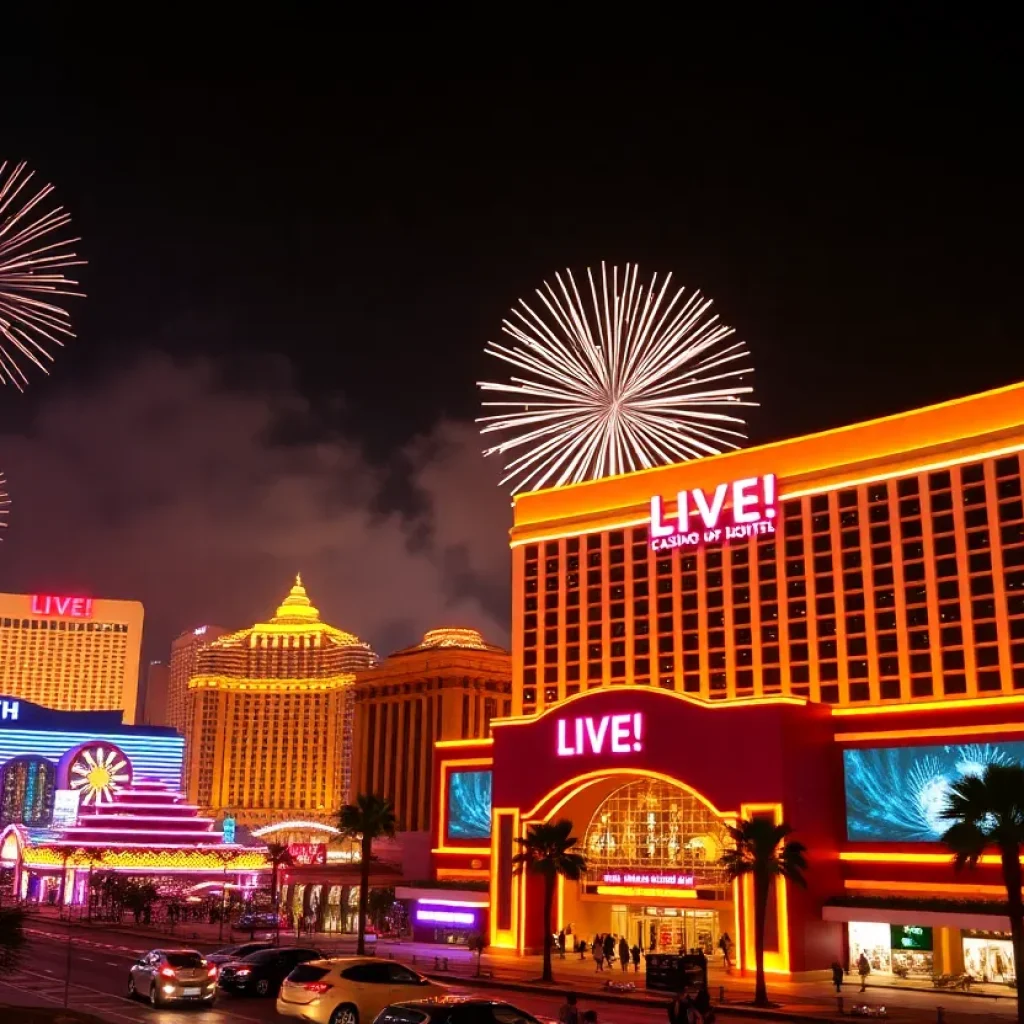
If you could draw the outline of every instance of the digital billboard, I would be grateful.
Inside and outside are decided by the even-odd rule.
[[[449,840],[491,839],[492,778],[491,769],[454,771],[448,775],[447,794],[447,836]]]
[[[938,842],[951,823],[941,817],[951,785],[969,776],[981,776],[988,764],[1024,765],[1024,741],[1007,741],[988,744],[974,743],[876,748],[852,748],[843,751],[847,832],[848,840],[872,842]]]

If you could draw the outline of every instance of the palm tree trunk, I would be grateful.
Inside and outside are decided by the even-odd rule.
[[[767,1007],[768,1001],[764,968],[765,936],[767,909],[769,890],[769,879],[755,871],[753,888],[754,908],[754,938],[756,973],[754,1005]]]
[[[544,873],[544,904],[543,915],[544,931],[543,970],[542,979],[546,982],[553,982],[552,961],[552,917],[556,879],[554,873]]]
[[[1024,903],[1021,892],[1022,878],[1019,847],[1014,843],[1011,847],[1001,849],[1002,872],[1007,891],[1008,915],[1010,920],[1014,960],[1014,972],[1018,981],[1017,1024],[1024,1024],[1024,1004],[1020,997],[1020,974],[1024,960]]]
[[[272,863],[272,876],[271,899],[272,906],[276,911],[277,903],[278,875],[279,862],[275,857]]]
[[[365,925],[368,908],[370,865],[370,861],[372,849],[372,842],[365,834],[362,841],[360,886],[359,907],[357,927],[357,955],[361,956],[365,955]]]

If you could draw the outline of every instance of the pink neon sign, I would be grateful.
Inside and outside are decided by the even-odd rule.
[[[654,550],[667,550],[679,547],[696,547],[702,544],[744,539],[755,536],[775,532],[773,520],[777,517],[776,476],[769,474],[761,477],[746,478],[718,485],[710,496],[699,488],[678,492],[677,497],[678,512],[674,522],[665,520],[662,496],[651,497],[650,544]]]
[[[93,616],[93,602],[92,598],[33,594],[31,598],[31,612],[37,615],[87,619]]]
[[[640,752],[643,748],[643,713],[611,714],[597,717],[585,716],[572,719],[558,719],[557,727],[558,755],[563,757],[602,753],[606,750],[613,754]]]
[[[677,888],[693,888],[695,884],[695,876],[691,874],[669,873],[656,873],[632,871],[605,872],[601,878],[601,882],[607,884],[668,887]]]

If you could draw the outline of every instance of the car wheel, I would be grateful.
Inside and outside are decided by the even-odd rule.
[[[156,985],[152,985],[149,994],[149,1000],[151,1005],[155,1008],[159,1007],[161,1004],[161,999]]]
[[[358,1013],[355,1007],[350,1005],[345,1005],[337,1008],[330,1017],[330,1024],[358,1024]]]
[[[264,997],[268,995],[270,987],[270,983],[266,978],[257,980],[255,987],[256,996]]]
[[[129,976],[127,992],[128,998],[133,1000],[137,998],[137,992],[135,987],[134,976],[130,974]]]

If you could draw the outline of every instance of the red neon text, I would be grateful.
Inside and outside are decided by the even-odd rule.
[[[326,864],[327,848],[325,844],[296,843],[288,845],[288,852],[293,864],[297,866],[320,865]]]
[[[692,888],[695,884],[695,876],[691,874],[685,874],[669,873],[663,874],[638,871],[620,871],[618,872],[607,872],[602,875],[601,882],[608,884]]]
[[[650,542],[655,551],[679,547],[694,547],[702,544],[744,539],[762,534],[775,532],[773,521],[777,514],[776,499],[776,478],[772,473],[761,477],[748,478],[718,485],[710,496],[699,488],[678,492],[677,497],[677,515],[675,521],[665,521],[662,496],[651,497]],[[726,497],[731,499],[727,508]]]
[[[31,612],[37,615],[89,619],[93,614],[93,602],[92,598],[46,595],[34,594],[31,598]]]
[[[571,719],[559,719],[557,723],[558,756],[574,756],[586,753],[601,754],[605,749],[614,754],[642,751],[642,738],[643,716],[639,713],[606,715],[596,718],[588,716]]]

